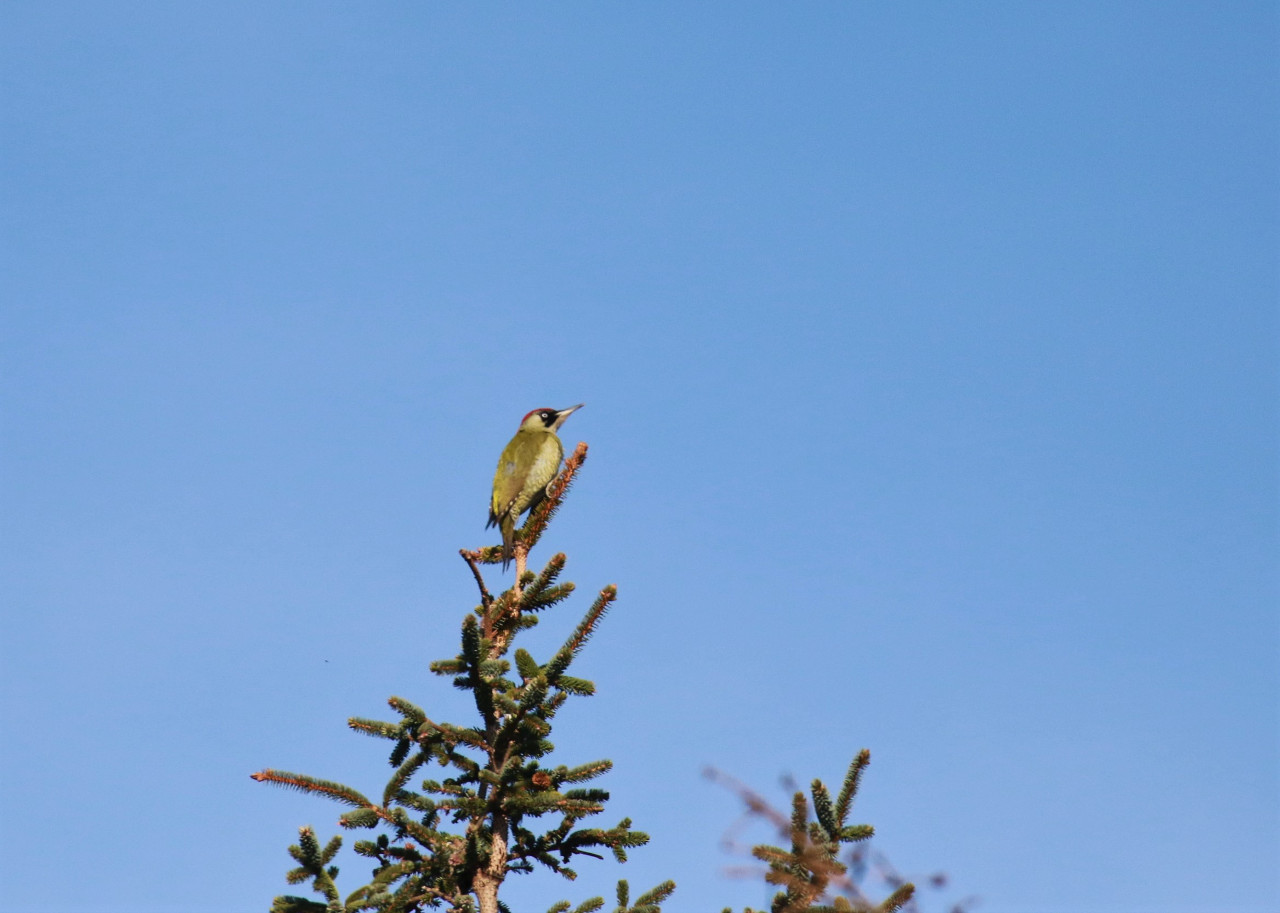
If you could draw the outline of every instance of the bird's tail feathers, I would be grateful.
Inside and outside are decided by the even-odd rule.
[[[513,518],[508,514],[499,524],[502,536],[503,548],[502,552],[503,572],[508,569],[514,556],[514,539],[515,523]]]

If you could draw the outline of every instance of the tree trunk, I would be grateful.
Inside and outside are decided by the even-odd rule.
[[[499,913],[498,902],[498,890],[505,877],[508,851],[507,842],[507,823],[504,816],[496,814],[489,861],[487,865],[476,874],[473,880],[473,890],[479,906],[479,913]]]

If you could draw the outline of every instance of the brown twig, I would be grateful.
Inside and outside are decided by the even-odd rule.
[[[518,538],[514,546],[515,574],[515,581],[513,585],[515,600],[519,600],[522,594],[522,579],[527,570],[527,560],[529,545]]]
[[[488,591],[478,565],[481,555],[481,550],[472,550],[460,549],[459,552],[470,568],[479,588],[483,606],[487,609],[493,603],[493,597]]]
[[[703,771],[704,777],[725,787],[736,794],[746,806],[747,810],[740,820],[744,822],[750,820],[752,816],[765,818],[781,833],[789,833],[791,820],[763,797],[732,776],[708,765]],[[727,843],[722,839],[722,845]]]

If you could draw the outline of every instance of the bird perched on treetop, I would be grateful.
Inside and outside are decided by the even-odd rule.
[[[501,532],[503,544],[502,558],[504,571],[513,558],[515,525],[520,516],[534,507],[545,497],[547,487],[557,474],[563,455],[563,446],[555,433],[572,413],[585,404],[580,404],[561,410],[545,408],[533,410],[525,415],[515,435],[503,450],[495,473],[487,528],[497,525]]]

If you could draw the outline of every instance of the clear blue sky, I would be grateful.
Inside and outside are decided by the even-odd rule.
[[[476,600],[456,548],[481,545],[492,464],[524,411],[585,401],[564,432],[593,446],[585,473],[540,554],[563,549],[581,589],[618,583],[621,601],[581,664],[601,693],[562,713],[557,741],[567,763],[613,757],[611,817],[632,816],[655,840],[627,865],[588,865],[576,886],[540,874],[511,897],[522,913],[608,889],[616,877],[680,882],[670,913],[763,903],[763,889],[723,879],[718,837],[737,815],[734,799],[699,776],[712,763],[777,796],[778,775],[837,778],[857,748],[874,752],[856,818],[879,828],[878,845],[908,874],[943,869],[989,913],[1269,913],[1280,909],[1278,546],[1278,19],[1276,3],[854,4],[5,3],[0,8],[0,564],[4,620],[0,644],[0,911],[10,913],[230,913],[265,909],[283,883],[297,824],[333,833],[339,807],[253,783],[248,773],[269,765],[382,788],[384,749],[345,730],[347,715],[383,716],[391,693],[460,718],[464,699],[425,666],[456,651],[458,619]],[[586,598],[539,628],[535,650],[561,639]],[[345,859],[348,889],[364,869]]]

